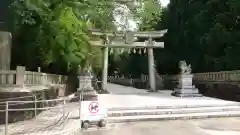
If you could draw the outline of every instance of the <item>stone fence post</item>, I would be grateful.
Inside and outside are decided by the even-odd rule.
[[[24,86],[24,82],[25,80],[24,75],[25,77],[25,72],[26,68],[22,66],[17,66],[16,71],[16,85],[18,85],[22,87]]]
[[[41,70],[41,67],[38,67],[38,71],[40,74]]]
[[[12,37],[11,33],[3,31],[0,31],[0,69],[3,70],[10,70],[11,56],[11,51]]]

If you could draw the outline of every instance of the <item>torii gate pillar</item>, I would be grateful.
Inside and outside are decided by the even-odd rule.
[[[149,78],[150,90],[152,91],[156,91],[156,83],[155,78],[154,59],[153,48],[148,48],[148,62],[149,74]]]
[[[101,86],[102,90],[106,90],[107,88],[106,87],[107,83],[108,71],[108,47],[103,47],[103,64],[102,77],[102,81]]]

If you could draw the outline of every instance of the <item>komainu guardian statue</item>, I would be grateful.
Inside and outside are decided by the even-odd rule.
[[[191,65],[189,65],[191,64],[187,65],[186,61],[180,61],[179,64],[179,66],[181,70],[181,74],[187,74],[187,75],[191,74],[192,68],[191,70]]]

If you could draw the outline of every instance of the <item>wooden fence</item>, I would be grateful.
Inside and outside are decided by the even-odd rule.
[[[26,85],[42,85],[59,84],[65,84],[66,76],[58,75],[54,74],[50,74],[38,72],[27,71],[26,72],[25,67],[19,66],[15,69],[17,70],[0,70],[0,85],[17,85],[21,86]]]

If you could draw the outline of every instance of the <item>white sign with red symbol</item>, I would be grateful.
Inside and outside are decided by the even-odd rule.
[[[91,102],[89,105],[88,109],[90,113],[97,113],[98,112],[100,108],[99,107],[99,103],[97,102]]]
[[[102,104],[98,101],[84,101],[82,102],[81,103],[81,114],[82,118],[80,119],[85,120],[94,121],[98,120],[97,121],[101,119],[106,119],[107,117],[107,110],[103,105],[99,105]]]

